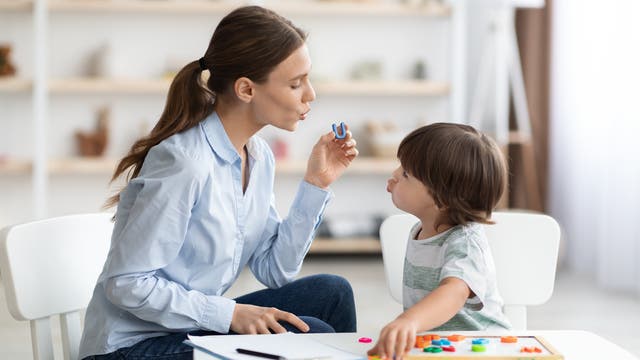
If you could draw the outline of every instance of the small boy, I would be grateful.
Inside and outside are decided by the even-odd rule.
[[[382,329],[377,344],[367,353],[399,359],[413,347],[417,333],[423,331],[508,329],[510,325],[502,310],[503,302],[497,290],[495,270],[492,255],[481,224],[491,224],[491,213],[501,197],[506,181],[506,164],[499,147],[487,136],[466,125],[447,123],[435,123],[415,130],[403,139],[397,153],[401,165],[393,173],[386,190],[391,193],[393,203],[399,209],[414,215],[421,220],[411,230],[405,258],[403,288],[403,303],[405,311]]]

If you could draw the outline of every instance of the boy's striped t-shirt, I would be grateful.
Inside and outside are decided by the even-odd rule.
[[[445,232],[423,240],[415,240],[422,223],[417,223],[410,232],[404,266],[403,287],[403,303],[405,310],[417,303],[437,287],[442,280],[448,277],[457,277],[466,283],[475,296],[468,299],[463,307],[453,318],[433,330],[439,331],[458,330],[485,330],[508,329],[512,326],[502,311],[503,301],[498,292],[493,258],[482,225],[475,223],[455,226]]]

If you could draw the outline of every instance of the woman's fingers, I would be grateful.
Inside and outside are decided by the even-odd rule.
[[[336,151],[342,150],[344,156],[352,158],[356,157],[359,153],[356,147],[357,141],[353,137],[351,131],[347,131],[345,139],[337,139],[332,131],[322,136],[320,142],[323,142],[328,145],[334,143],[326,149],[332,149],[332,151]]]
[[[271,333],[269,329],[269,328],[265,322],[260,322],[260,323],[256,325],[256,333],[259,334],[269,334]]]
[[[299,329],[300,331],[304,332],[308,332],[310,329],[308,325],[302,320],[297,316],[289,312],[287,312],[279,310],[279,316],[278,320],[282,320],[287,322]]]
[[[286,328],[283,327],[279,322],[274,320],[269,326],[269,329],[271,329],[273,333],[283,333],[287,332]]]
[[[357,141],[356,140],[352,138],[345,142],[342,146],[343,148],[346,147],[355,147],[357,143]]]
[[[230,329],[235,332],[241,334],[260,334],[283,333],[287,331],[285,327],[279,322],[284,321],[291,324],[303,332],[309,332],[309,326],[297,316],[289,312],[283,311],[273,307],[263,307],[245,304],[236,304]]]
[[[356,158],[359,153],[358,149],[354,148],[352,148],[347,150],[346,149],[345,154],[346,156],[352,158]]]
[[[353,138],[353,135],[351,131],[349,130],[346,131],[346,135],[345,137],[340,139],[336,138],[335,141],[344,142],[346,142]]]
[[[282,321],[289,323],[304,332],[309,331],[309,326],[297,316],[289,312],[283,311],[276,308],[269,308],[264,314],[261,321],[257,324],[256,329],[258,334],[283,333],[287,332],[286,328],[279,322]]]
[[[336,132],[332,131],[334,130],[332,129],[331,133],[334,134],[334,140],[337,141],[346,141],[350,139],[352,135],[350,131],[349,130],[349,125],[345,123],[342,124],[344,124],[344,128],[341,125],[335,125],[335,128]],[[338,136],[342,136],[339,139]],[[343,129],[344,129],[344,133],[343,134]]]
[[[332,140],[337,143],[344,153],[345,156],[349,157],[353,157],[357,156],[359,152],[358,151],[356,147],[357,146],[357,142],[353,137],[350,131],[347,132],[347,137],[344,139],[336,140]]]
[[[337,138],[335,135],[335,133],[331,132],[334,134],[334,139],[332,139],[336,142],[343,143],[348,141],[352,139],[353,137],[353,135],[351,131],[349,130],[346,131],[346,136],[343,138]]]
[[[331,131],[321,136],[320,142],[327,142],[338,141],[338,138],[337,140],[333,131]]]

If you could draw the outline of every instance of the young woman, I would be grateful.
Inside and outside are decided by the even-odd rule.
[[[287,218],[281,219],[274,205],[273,186],[275,161],[269,146],[254,134],[268,124],[291,132],[306,118],[315,95],[309,80],[311,63],[305,42],[306,35],[289,21],[266,8],[253,6],[239,8],[226,16],[218,25],[203,58],[186,65],[177,75],[170,88],[164,112],[149,135],[137,141],[115,170],[114,179],[127,172],[130,177],[126,187],[108,201],[110,205],[118,205],[110,251],[87,311],[80,353],[82,359],[192,359],[192,349],[182,343],[188,333],[252,334],[291,331],[313,332],[356,331],[353,293],[347,281],[337,276],[319,275],[295,280],[330,196],[328,186],[339,177],[357,155],[356,143],[349,132],[345,139],[336,139],[332,132],[323,134],[313,148],[305,174]],[[266,289],[231,300],[222,296],[229,289],[246,265]],[[209,73],[205,84],[203,72]]]

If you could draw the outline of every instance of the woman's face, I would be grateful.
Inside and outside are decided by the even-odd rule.
[[[299,121],[305,119],[307,114],[310,110],[310,102],[315,99],[315,93],[309,79],[309,73],[311,69],[311,62],[306,45],[302,45],[283,61],[270,73],[266,82],[255,85],[255,93],[252,101],[254,116],[260,125],[272,125],[278,128],[291,131],[295,130]]]

